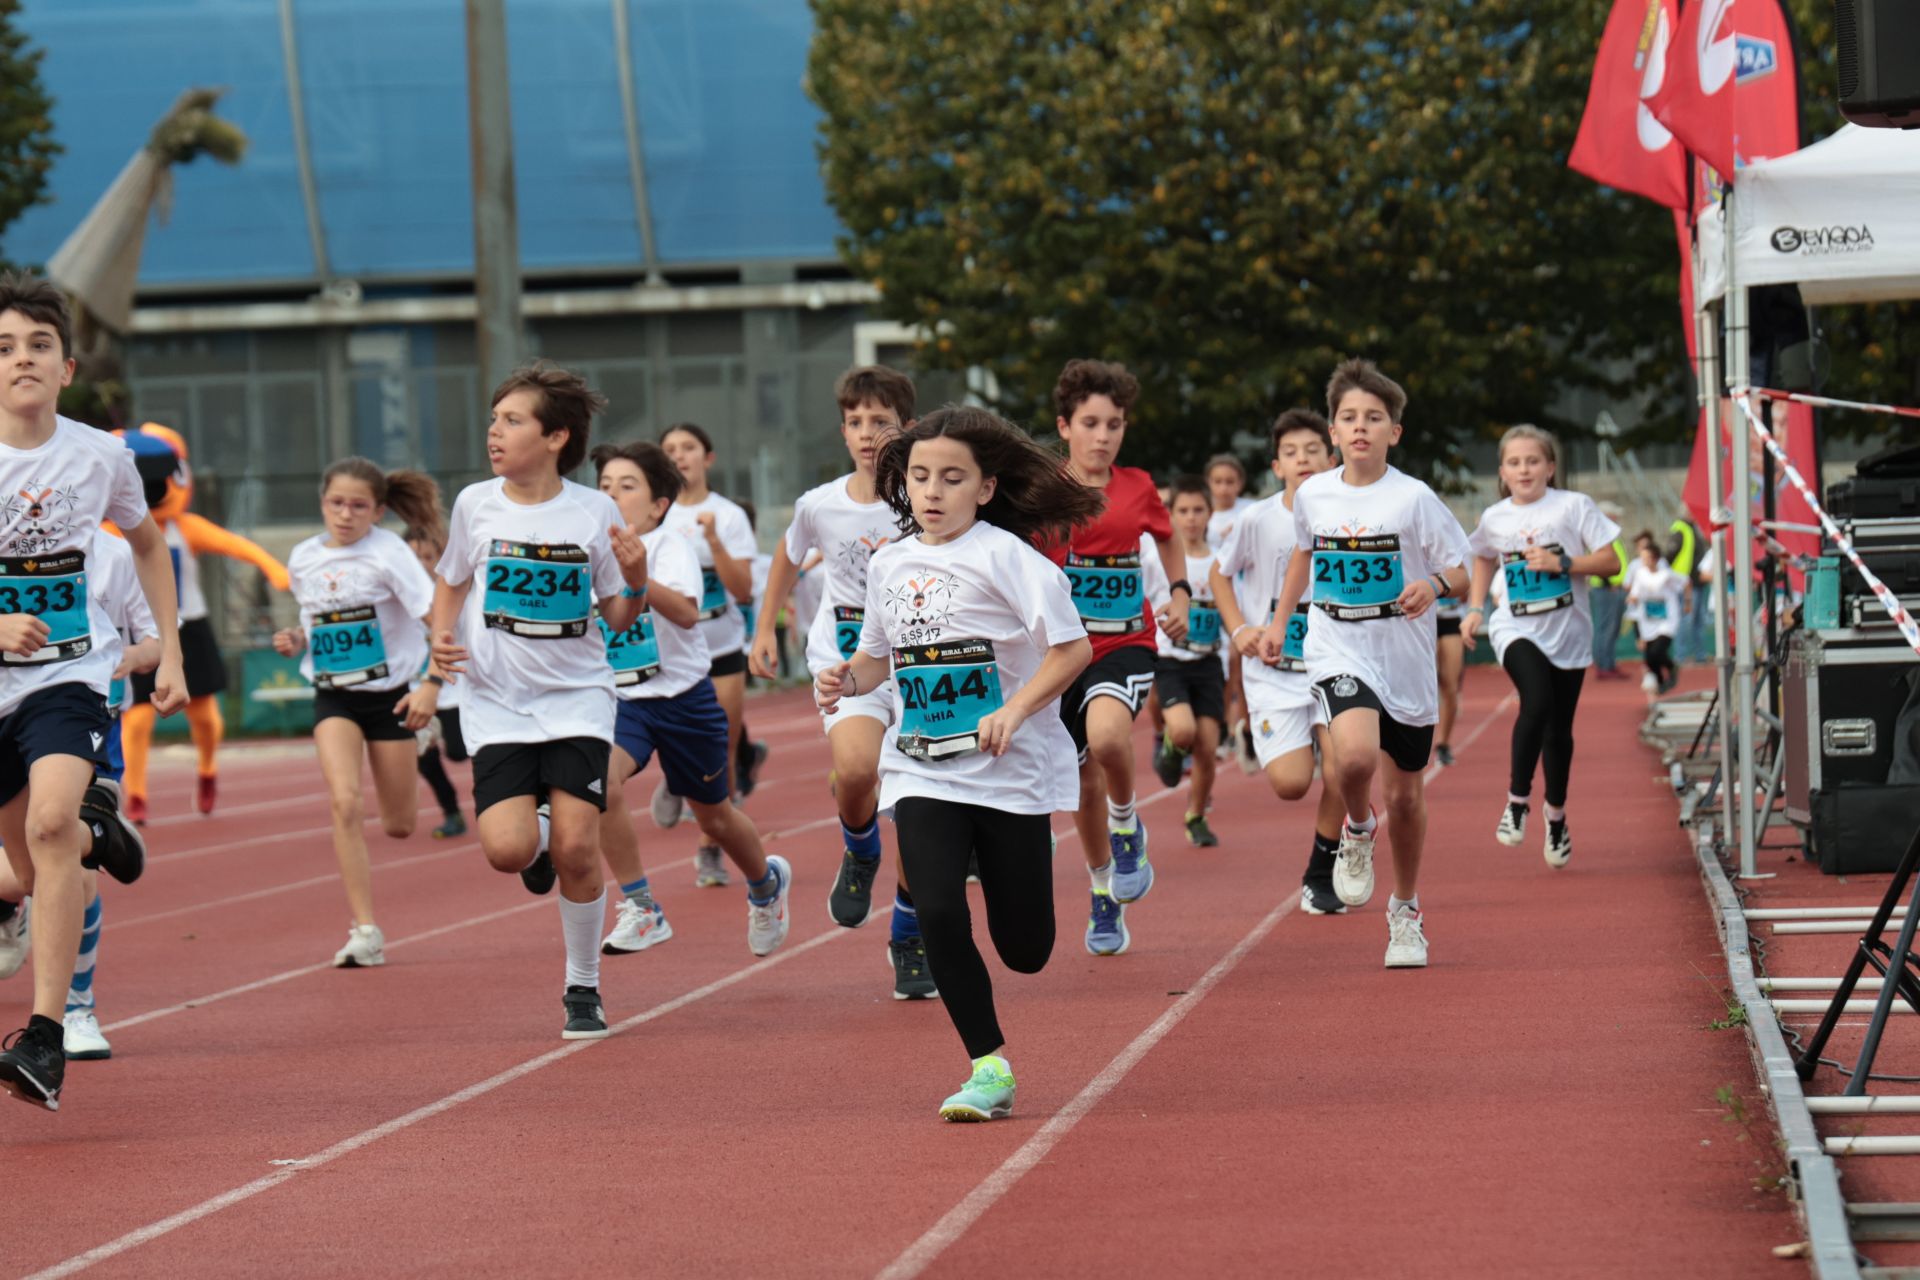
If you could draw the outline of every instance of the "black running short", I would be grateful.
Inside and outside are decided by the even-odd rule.
[[[745,651],[741,650],[712,659],[709,672],[709,678],[717,679],[728,676],[744,675],[747,671],[747,657]]]
[[[473,756],[473,787],[476,815],[496,803],[523,796],[538,797],[547,792],[561,791],[606,810],[611,743],[597,738],[575,737],[542,742],[490,744],[479,749]]]
[[[1435,729],[1432,725],[1410,726],[1400,723],[1389,714],[1375,691],[1353,676],[1342,675],[1321,680],[1314,685],[1314,694],[1330,727],[1336,715],[1357,708],[1371,709],[1378,714],[1380,746],[1402,772],[1418,773],[1425,770],[1430,759]]]
[[[1154,684],[1155,649],[1144,645],[1130,644],[1111,651],[1090,664],[1060,698],[1060,714],[1075,745],[1079,760],[1084,762],[1087,750],[1086,707],[1096,697],[1112,697],[1128,707],[1130,716],[1136,716],[1145,704]]]
[[[408,695],[405,688],[381,691],[315,688],[313,706],[315,726],[330,718],[348,719],[359,727],[367,741],[388,741],[412,739],[416,734],[407,728],[395,710],[396,705]]]
[[[1155,684],[1163,709],[1188,704],[1194,717],[1209,717],[1223,724],[1225,719],[1225,676],[1217,655],[1208,655],[1192,660],[1163,656],[1158,657],[1155,672]]]
[[[1460,636],[1462,618],[1436,615],[1437,637]]]

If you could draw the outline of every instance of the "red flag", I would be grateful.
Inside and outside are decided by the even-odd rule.
[[[1647,100],[1653,116],[1723,177],[1736,177],[1739,166],[1758,159],[1790,153],[1799,147],[1797,88],[1790,35],[1777,0],[1692,0],[1681,13],[1673,41],[1670,72]]]
[[[1606,185],[1638,194],[1670,207],[1684,209],[1688,201],[1685,156],[1669,129],[1654,118],[1645,100],[1661,88],[1668,76],[1670,43],[1676,23],[1676,0],[1616,0],[1602,35],[1586,108],[1568,162],[1570,167]]]

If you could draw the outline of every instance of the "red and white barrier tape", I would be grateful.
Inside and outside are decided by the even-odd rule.
[[[1920,653],[1920,627],[1891,590],[1869,570],[1850,541],[1821,506],[1818,497],[1800,474],[1781,446],[1753,409],[1749,396],[1738,396],[1737,402],[1752,428],[1781,467],[1786,478],[1799,492],[1830,538],[1860,573],[1863,579],[1913,649]],[[1781,393],[1758,392],[1777,396]]]
[[[1848,401],[1802,393],[1796,393],[1758,388],[1754,388],[1752,393],[1776,400],[1798,403],[1819,407],[1854,410],[1915,418],[1920,418],[1920,409],[1873,403]]]

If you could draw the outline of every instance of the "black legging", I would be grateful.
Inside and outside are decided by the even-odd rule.
[[[1672,638],[1667,636],[1651,637],[1645,641],[1644,658],[1647,668],[1662,685],[1667,684],[1675,674],[1675,668],[1671,655]]]
[[[1025,815],[938,799],[907,797],[895,804],[898,849],[914,899],[931,975],[971,1059],[993,1053],[1006,1043],[995,1014],[990,976],[973,938],[966,885],[969,855],[976,852],[989,932],[1001,960],[1014,972],[1037,973],[1046,965],[1055,939],[1049,814]]]
[[[460,811],[456,791],[444,768],[440,750],[431,746],[417,760],[417,772],[428,784],[444,814],[453,815]]]
[[[1502,662],[1520,696],[1520,710],[1512,733],[1510,794],[1524,796],[1530,793],[1535,768],[1544,755],[1545,797],[1547,805],[1557,808],[1565,806],[1574,748],[1572,728],[1585,674],[1585,668],[1563,669],[1556,666],[1530,641],[1522,639],[1508,644]]]

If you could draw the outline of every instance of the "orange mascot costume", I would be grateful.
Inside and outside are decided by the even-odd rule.
[[[257,544],[189,511],[192,483],[186,442],[176,431],[148,422],[136,429],[116,431],[134,453],[153,518],[161,528],[171,554],[178,591],[179,628],[189,699],[185,712],[198,757],[196,807],[203,815],[213,811],[217,794],[217,754],[224,730],[218,697],[226,688],[226,671],[208,615],[208,605],[199,583],[197,557],[211,552],[256,565],[278,591],[290,588],[287,568]],[[123,716],[124,794],[128,817],[143,824],[147,815],[147,764],[157,714],[151,702],[151,677],[134,675],[135,702]]]

